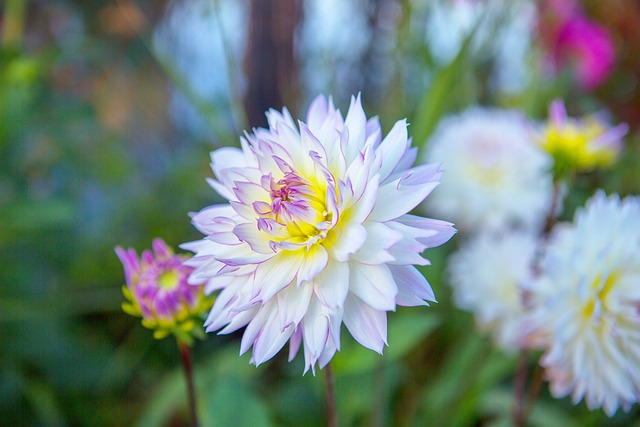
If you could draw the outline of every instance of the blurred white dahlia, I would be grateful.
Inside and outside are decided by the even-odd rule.
[[[603,192],[598,192],[576,216],[574,223],[556,229],[542,263],[542,277],[530,285],[530,301],[534,305],[527,327],[538,339],[546,351],[541,360],[541,365],[545,367],[552,394],[558,398],[571,394],[575,404],[584,398],[589,409],[602,408],[611,417],[621,405],[626,410],[640,398],[640,198],[628,198],[622,201],[615,195],[607,198]]]
[[[454,303],[460,308],[473,312],[477,325],[483,330],[489,332],[498,346],[509,353],[519,349],[522,338],[522,321],[525,311],[522,299],[522,285],[532,279],[532,265],[538,245],[537,237],[529,233],[515,231],[505,234],[484,233],[466,242],[450,257],[449,266]]]
[[[381,352],[387,341],[387,312],[395,310],[396,305],[414,306],[435,300],[429,284],[412,264],[427,265],[429,261],[419,256],[423,250],[445,243],[455,232],[451,223],[408,215],[437,185],[441,175],[440,165],[423,165],[412,168],[416,155],[407,136],[407,121],[398,121],[384,139],[377,118],[367,120],[359,98],[353,98],[345,120],[330,100],[320,95],[310,105],[306,122],[296,125],[286,108],[280,113],[271,109],[267,114],[269,129],[257,129],[241,138],[241,148],[222,148],[211,153],[214,178],[208,183],[230,203],[208,207],[193,216],[193,224],[208,237],[181,246],[197,254],[187,263],[196,268],[190,279],[195,283],[206,281],[206,292],[221,291],[205,324],[207,331],[232,332],[246,326],[240,348],[241,355],[253,346],[252,363],[258,365],[271,358],[290,340],[290,360],[303,344],[306,368],[324,367],[340,347],[340,329],[343,322],[353,337],[365,347]]]
[[[442,180],[441,186],[430,199],[429,210],[453,220],[460,229],[465,231],[496,230],[512,224],[527,226],[540,226],[550,205],[552,194],[551,158],[534,143],[532,129],[522,114],[512,111],[474,107],[456,116],[445,118],[427,143],[424,161],[442,163],[447,173]]]

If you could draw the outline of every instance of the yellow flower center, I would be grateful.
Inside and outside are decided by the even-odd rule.
[[[619,275],[615,273],[607,276],[604,282],[602,275],[598,275],[591,285],[591,289],[597,293],[589,299],[583,310],[583,315],[585,319],[590,319],[594,316],[596,309],[596,305],[603,308],[606,308],[606,300],[608,295],[617,281]]]
[[[615,159],[616,151],[608,146],[595,146],[593,142],[604,133],[605,129],[601,124],[594,120],[590,120],[581,124],[569,123],[561,127],[550,124],[545,131],[541,143],[542,147],[554,157],[558,163],[566,164],[579,169],[590,169],[598,166],[603,167],[611,165]]]
[[[157,282],[159,287],[163,289],[169,290],[174,289],[178,286],[179,282],[179,276],[178,271],[173,269],[171,270],[167,270],[161,273],[158,277]]]

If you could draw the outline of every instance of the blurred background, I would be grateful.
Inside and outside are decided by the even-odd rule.
[[[614,119],[631,125],[623,158],[615,170],[580,176],[569,204],[580,205],[596,186],[624,195],[640,193],[640,2],[624,0],[586,1],[578,5],[600,30],[570,39],[558,37],[567,1],[429,0],[3,0],[0,7],[0,414],[1,425],[92,426],[175,426],[187,424],[186,395],[178,354],[171,338],[159,342],[133,318],[121,312],[123,273],[113,249],[116,245],[146,249],[157,235],[173,246],[202,237],[191,225],[187,213],[221,201],[207,184],[210,151],[224,145],[237,145],[242,131],[266,125],[265,110],[287,106],[300,119],[312,97],[324,92],[346,113],[350,96],[361,91],[367,116],[379,115],[385,133],[396,120],[408,117],[414,144],[422,147],[441,117],[476,104],[522,109],[533,119],[544,119],[549,101],[562,96],[573,115],[605,109]],[[343,335],[343,349],[333,360],[342,425],[429,425],[436,426],[509,425],[515,357],[493,350],[488,339],[476,333],[472,317],[451,305],[445,274],[446,256],[457,243],[453,242],[427,253],[433,265],[424,269],[440,303],[424,309],[401,310],[390,318],[389,346],[383,358],[353,343],[347,333]],[[212,335],[194,348],[202,425],[292,426],[325,424],[322,375],[302,377],[302,360],[287,363],[284,353],[257,369],[238,353],[238,334],[223,337]],[[530,420],[532,426],[638,425],[638,408],[610,419],[600,412],[549,397],[545,386]]]

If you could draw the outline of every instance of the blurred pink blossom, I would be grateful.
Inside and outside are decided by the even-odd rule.
[[[576,2],[569,0],[550,0],[543,3],[542,10],[541,24],[539,28],[543,41],[546,45],[554,71],[562,69],[568,66],[573,68],[579,84],[586,89],[593,89],[601,85],[613,70],[616,57],[614,44],[610,34],[603,26],[588,18]],[[544,15],[549,15],[546,20]]]

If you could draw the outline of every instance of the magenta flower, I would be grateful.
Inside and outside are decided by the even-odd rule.
[[[289,341],[291,360],[303,345],[306,370],[325,366],[340,347],[340,330],[343,322],[353,337],[364,346],[380,353],[387,342],[387,311],[395,311],[396,305],[414,306],[435,300],[430,285],[412,264],[427,265],[429,261],[419,256],[423,250],[445,243],[455,232],[451,223],[408,215],[435,187],[442,173],[438,165],[412,166],[417,151],[409,145],[406,120],[398,121],[384,139],[377,117],[367,120],[359,97],[353,98],[345,120],[330,99],[320,96],[311,103],[306,121],[296,125],[286,109],[281,113],[271,110],[267,114],[270,129],[256,129],[241,140],[241,148],[221,148],[211,154],[214,178],[208,182],[229,203],[208,207],[193,216],[193,224],[207,237],[181,246],[197,253],[187,264],[196,268],[190,279],[193,283],[205,281],[207,293],[221,291],[205,324],[207,330],[225,334],[246,327],[241,344],[241,355],[253,347],[252,363],[259,365],[272,357]]]
[[[569,66],[573,67],[580,85],[587,89],[592,89],[601,85],[607,78],[613,70],[616,57],[615,48],[612,38],[605,28],[587,17],[574,1],[559,0],[545,2],[544,5],[549,6],[555,15],[552,25],[542,30],[549,33],[543,35],[546,39],[554,68],[559,69]]]
[[[134,248],[126,250],[121,247],[116,247],[116,252],[124,267],[126,286],[122,289],[128,302],[123,304],[123,311],[137,317],[141,317],[144,326],[154,330],[154,336],[159,339],[163,338],[172,333],[187,343],[192,341],[191,335],[198,334],[199,322],[195,320],[212,306],[212,300],[205,298],[203,286],[188,285],[188,278],[194,269],[182,263],[190,257],[183,255],[175,255],[170,247],[160,238],[153,240],[153,252],[145,250],[139,259]]]
[[[613,70],[616,58],[614,45],[610,35],[605,28],[583,16],[577,16],[567,22],[561,28],[558,35],[556,49],[554,53],[556,60],[561,67],[567,64],[574,65],[579,83],[585,88],[592,89],[602,84]]]

